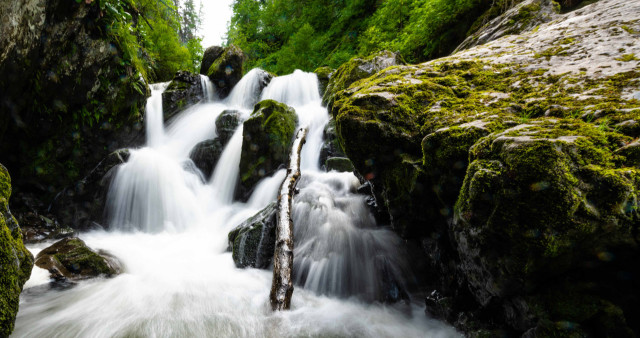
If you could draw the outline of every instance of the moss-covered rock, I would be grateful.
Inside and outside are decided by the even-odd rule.
[[[275,236],[277,207],[277,203],[273,202],[255,215],[236,227],[228,234],[229,248],[232,252],[232,255],[235,265],[240,268],[250,267],[263,269],[267,269],[271,268],[275,246]]]
[[[238,127],[242,121],[242,115],[240,111],[234,110],[225,110],[218,117],[215,122],[216,126],[216,133],[222,145],[225,146],[231,138]]]
[[[24,246],[22,239],[21,229],[9,209],[9,200],[12,190],[10,177],[6,168],[0,164],[0,336],[7,337],[13,331],[15,318],[18,311],[19,297],[25,282],[29,279],[33,265],[33,256]]]
[[[286,165],[292,140],[294,135],[297,122],[297,116],[293,108],[272,100],[265,100],[256,104],[250,118],[243,123],[243,141],[240,165],[240,181],[238,194],[240,198],[247,199],[255,186],[262,178],[272,175],[280,166]]]
[[[327,171],[350,172],[354,172],[355,169],[352,163],[348,158],[344,157],[329,157],[325,163],[325,167]]]
[[[37,255],[35,263],[38,267],[48,270],[52,278],[60,282],[71,282],[98,277],[112,277],[122,272],[122,264],[113,256],[105,252],[96,252],[88,247],[85,242],[77,238],[67,238],[53,244],[52,246],[44,249]]]
[[[206,74],[211,80],[215,87],[220,98],[224,98],[229,95],[234,86],[240,81],[244,73],[243,67],[246,60],[246,57],[241,49],[234,45],[227,46],[220,56],[216,58],[207,71]]]
[[[399,55],[388,51],[382,51],[365,58],[354,58],[345,63],[333,72],[328,73],[329,69],[321,68],[315,72],[319,74],[319,80],[322,82],[325,77],[329,79],[322,91],[323,93],[323,102],[329,106],[333,103],[336,93],[349,87],[350,85],[358,80],[366,78],[385,68],[403,63]]]
[[[557,14],[552,21],[517,35],[508,35],[447,57],[418,65],[392,66],[335,93],[331,110],[341,145],[359,173],[370,182],[376,199],[388,213],[393,228],[406,238],[423,244],[429,276],[427,286],[440,294],[427,302],[428,309],[470,334],[506,332],[512,334],[616,336],[640,332],[637,322],[638,312],[631,304],[638,298],[638,273],[633,261],[638,259],[638,171],[633,140],[638,138],[640,69],[637,61],[623,61],[623,55],[640,52],[632,32],[640,31],[640,23],[628,14],[640,10],[640,5],[618,0],[604,0],[568,14]],[[550,295],[571,293],[567,285],[583,288],[561,301]],[[589,53],[597,44],[608,50],[609,54]],[[581,314],[570,314],[570,308]]]
[[[163,116],[165,121],[169,119],[179,112],[183,110],[187,107],[200,101],[204,98],[204,94],[200,77],[198,74],[193,74],[187,71],[178,71],[162,95]]]
[[[321,97],[324,94],[330,79],[333,74],[335,70],[329,67],[325,66],[324,67],[320,67],[315,70],[314,72],[317,76],[320,88],[319,88]]]
[[[201,63],[200,74],[207,75],[207,73],[212,64],[223,54],[225,48],[218,46],[211,46],[206,49],[203,54],[202,62]]]

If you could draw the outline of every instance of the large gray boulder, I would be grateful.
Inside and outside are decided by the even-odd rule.
[[[173,116],[187,107],[200,101],[204,98],[204,94],[200,77],[198,74],[194,74],[187,71],[178,71],[166,89],[162,94],[162,104],[164,120],[166,121],[173,117]]]

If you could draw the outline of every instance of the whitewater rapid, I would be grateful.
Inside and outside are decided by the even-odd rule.
[[[47,272],[36,267],[23,292],[13,337],[287,337],[310,336],[386,337],[455,337],[459,334],[449,326],[425,316],[421,298],[409,304],[385,305],[370,300],[380,290],[379,269],[395,268],[390,272],[400,284],[409,272],[401,251],[399,238],[389,230],[378,226],[365,205],[364,197],[355,193],[359,183],[352,173],[323,172],[318,160],[322,141],[322,133],[329,117],[321,103],[315,74],[297,71],[288,76],[276,77],[260,94],[256,86],[262,72],[254,69],[244,77],[225,101],[217,101],[210,85],[203,79],[206,100],[186,109],[167,125],[163,125],[161,95],[167,84],[153,85],[146,112],[147,147],[131,150],[129,161],[119,167],[109,192],[107,209],[110,231],[96,231],[79,235],[91,248],[106,250],[122,260],[126,272],[114,278],[83,281],[74,287],[62,290],[51,288]],[[242,124],[236,131],[224,151],[211,177],[204,177],[188,158],[191,150],[199,142],[215,137],[215,120],[226,109],[239,110],[244,120],[250,116],[252,105],[260,99],[274,99],[294,107],[301,125],[310,126],[308,140],[302,151],[302,174],[293,206],[296,243],[294,269],[298,270],[291,311],[272,312],[268,301],[272,271],[236,268],[227,247],[227,232],[277,199],[277,191],[284,177],[283,169],[262,180],[246,204],[233,200],[242,144]],[[52,243],[42,243],[28,247],[34,254]]]

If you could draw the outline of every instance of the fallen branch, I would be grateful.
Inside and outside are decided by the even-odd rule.
[[[274,256],[274,264],[272,286],[270,296],[271,305],[273,310],[289,310],[293,289],[292,272],[293,264],[293,249],[294,245],[293,236],[293,224],[291,216],[291,212],[292,198],[297,181],[300,176],[300,155],[302,147],[306,140],[306,135],[309,129],[305,127],[298,129],[291,151],[286,177],[279,191],[276,234],[276,244]]]

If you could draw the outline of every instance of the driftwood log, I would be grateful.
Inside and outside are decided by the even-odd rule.
[[[270,300],[273,311],[290,309],[290,304],[293,291],[293,281],[292,277],[294,240],[293,239],[293,222],[291,216],[292,199],[297,181],[300,176],[300,155],[302,147],[306,140],[308,128],[299,128],[292,146],[286,177],[279,190],[278,203],[276,235],[276,243],[273,264],[274,264],[272,286],[270,294]]]

